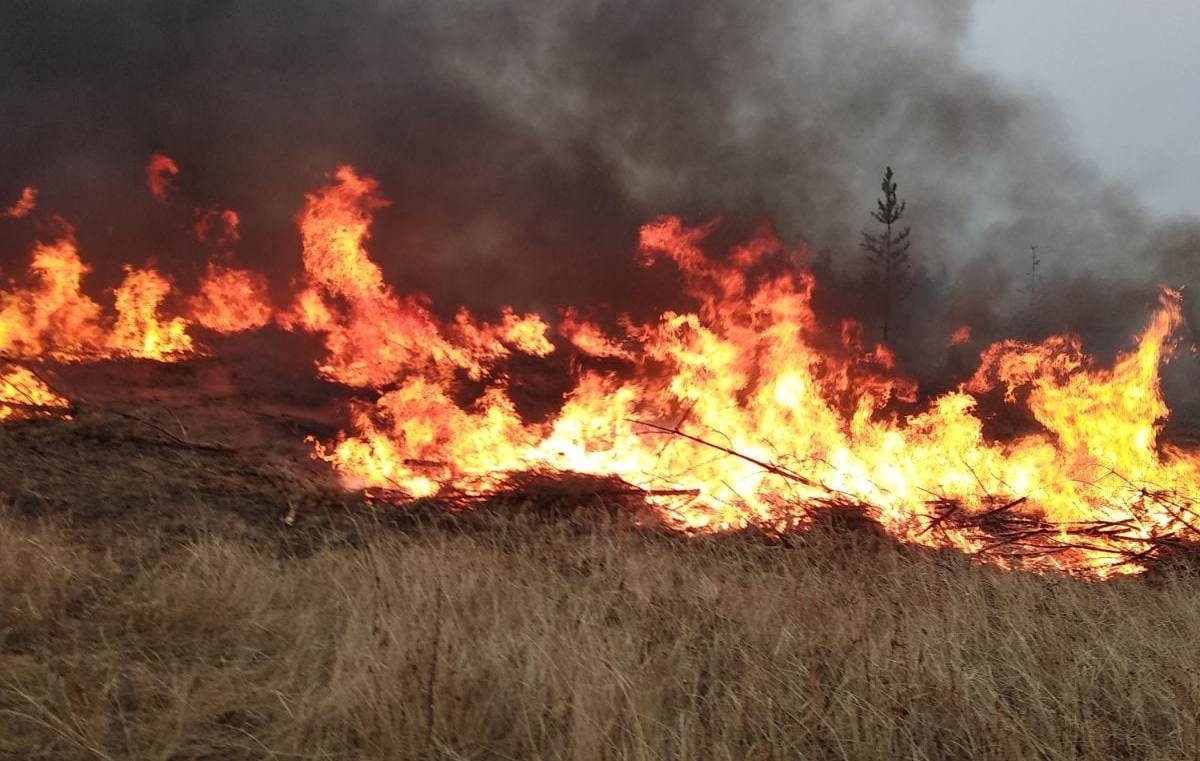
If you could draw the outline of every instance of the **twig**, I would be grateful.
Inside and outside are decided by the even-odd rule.
[[[135,415],[111,408],[101,408],[105,411],[126,419],[142,424],[155,430],[167,437],[173,442],[181,447],[203,451],[231,454],[236,454],[240,450],[223,444],[216,443],[194,442],[181,438],[158,424]]]
[[[59,415],[69,415],[74,414],[77,410],[75,406],[70,404],[60,405],[51,405],[11,400],[0,401],[0,406],[11,408],[32,413],[47,413]]]
[[[35,369],[29,360],[25,360],[8,355],[0,355],[0,361],[15,366],[20,367],[26,370],[37,380],[49,388],[53,388],[53,385],[40,373]]]
[[[651,422],[632,419],[629,422],[645,426],[663,433],[678,436],[756,465],[770,473],[826,492],[832,491],[825,486],[806,477],[774,464],[763,461],[735,450],[686,433],[681,430],[669,428]]]

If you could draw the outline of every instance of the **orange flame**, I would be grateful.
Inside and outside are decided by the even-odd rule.
[[[968,342],[971,338],[972,332],[970,326],[963,325],[952,332],[947,342],[947,347],[952,347],[962,345]]]
[[[133,357],[163,361],[178,359],[194,353],[192,338],[187,334],[188,321],[180,316],[164,321],[159,314],[160,306],[172,290],[171,283],[154,269],[137,269],[127,266],[125,279],[115,292],[117,319],[108,340],[109,347],[117,353]]]
[[[195,321],[206,328],[224,334],[234,333],[261,328],[271,322],[272,314],[266,277],[262,274],[246,270],[225,268],[211,262],[201,281],[198,294],[190,299],[191,315]]]
[[[490,364],[514,350],[534,354],[546,354],[553,348],[545,336],[547,326],[536,316],[505,312],[499,326],[479,323],[465,310],[460,310],[452,324],[442,326],[428,309],[428,299],[422,294],[400,297],[384,282],[382,272],[365,251],[373,211],[387,204],[378,195],[376,181],[359,176],[351,166],[341,166],[334,174],[334,183],[306,197],[306,205],[299,218],[307,283],[290,311],[280,317],[282,327],[324,333],[328,356],[319,369],[324,376],[352,386],[380,386],[410,372],[423,372],[448,379],[457,368],[478,379]]]
[[[630,361],[634,360],[634,354],[622,347],[611,338],[595,323],[580,318],[574,309],[568,308],[563,311],[559,326],[559,333],[569,341],[574,348],[584,355],[599,358],[620,359]]]
[[[172,158],[162,153],[153,153],[150,158],[145,170],[147,187],[153,198],[160,203],[166,203],[168,199],[168,194],[172,187],[172,182],[179,172],[178,166]]]
[[[11,365],[0,370],[0,422],[12,422],[63,413],[69,408],[69,402],[57,394],[40,378],[28,368],[17,365]]]
[[[914,399],[914,385],[891,372],[892,356],[883,346],[865,352],[852,323],[833,341],[811,312],[812,275],[760,266],[783,251],[773,235],[765,231],[718,262],[702,251],[713,225],[691,228],[668,216],[643,227],[638,258],[647,266],[662,258],[677,266],[698,309],[693,313],[664,312],[656,323],[627,326],[620,342],[567,312],[561,330],[581,352],[630,358],[634,377],[582,371],[559,413],[546,423],[526,424],[516,412],[501,376],[468,408],[454,403],[452,367],[487,370],[498,357],[460,327],[439,328],[422,303],[416,323],[393,320],[370,365],[368,347],[379,334],[358,334],[358,341],[329,342],[329,368],[355,368],[333,378],[392,387],[374,403],[355,408],[352,433],[316,449],[350,484],[417,495],[494,486],[507,470],[550,468],[617,476],[645,489],[692,489],[695,499],[660,501],[664,521],[687,530],[717,530],[756,524],[779,528],[804,520],[803,504],[832,498],[870,504],[883,527],[904,540],[975,548],[980,540],[968,534],[931,536],[926,505],[931,499],[956,500],[966,512],[982,512],[1002,500],[1025,499],[1019,511],[1058,522],[1121,521],[1131,534],[1151,537],[1174,520],[1165,508],[1142,497],[1149,488],[1191,495],[1200,481],[1198,455],[1156,445],[1165,409],[1158,386],[1158,367],[1168,354],[1168,338],[1181,319],[1178,294],[1168,291],[1135,350],[1120,357],[1112,370],[1095,370],[1072,337],[1056,337],[1034,346],[1010,341],[987,349],[980,370],[968,385],[907,416],[887,411],[893,398]],[[314,215],[315,195],[301,224],[309,242],[316,219],[341,248],[334,273],[367,272],[367,303],[398,305],[363,249],[371,209],[380,207],[374,184],[343,168],[336,188],[367,188],[345,217]],[[1018,389],[1029,388],[1027,406],[1046,430],[1005,442],[987,441],[970,392],[985,393],[999,382],[1014,405]],[[1098,543],[1046,563],[1105,563],[1112,556]],[[388,362],[389,345],[431,347]],[[347,329],[353,323],[327,315],[311,319]],[[474,362],[459,363],[464,350]]]
[[[26,186],[23,189],[20,197],[16,203],[4,211],[0,212],[0,217],[17,218],[22,218],[28,215],[36,208],[37,190],[32,187]]]
[[[1121,571],[1116,541],[1149,542],[1182,526],[1200,537],[1200,523],[1189,522],[1200,504],[1200,453],[1158,443],[1168,413],[1158,376],[1182,320],[1180,294],[1165,289],[1148,326],[1110,368],[1099,368],[1074,335],[1053,336],[1037,344],[1006,340],[988,347],[969,382],[916,408],[916,384],[896,372],[889,347],[866,345],[859,323],[824,326],[812,310],[813,278],[766,228],[721,258],[707,251],[716,222],[692,228],[674,216],[656,219],[642,227],[636,258],[643,265],[676,268],[694,310],[665,312],[645,324],[622,317],[613,335],[567,308],[555,332],[579,354],[612,360],[603,371],[572,363],[572,386],[558,411],[542,422],[526,422],[510,396],[505,361],[515,353],[544,357],[556,350],[542,317],[504,308],[496,322],[485,322],[464,309],[439,320],[424,294],[397,295],[367,251],[374,212],[386,205],[374,180],[342,165],[327,185],[308,195],[298,217],[305,275],[289,309],[275,318],[283,327],[322,335],[321,375],[349,386],[381,389],[377,399],[354,404],[348,433],[314,447],[348,485],[418,496],[495,487],[512,470],[553,469],[616,477],[656,493],[651,499],[665,524],[689,532],[755,526],[781,530],[810,520],[809,505],[833,502],[861,504],[891,534],[905,541],[978,550],[987,537],[964,522],[931,530],[930,501],[983,521],[1001,505],[1044,532],[1087,524],[1111,527],[1064,553],[1029,562],[1110,573]],[[80,289],[87,271],[70,234],[35,246],[25,286],[0,293],[0,354],[76,361],[114,354],[170,361],[196,354],[186,318],[161,315],[172,284],[154,269],[130,269],[115,294],[116,316],[110,331],[98,305]],[[221,333],[253,329],[272,319],[263,275],[211,264],[189,304],[194,321]],[[16,369],[0,375],[0,419],[11,419],[30,408],[66,406],[35,376]],[[1035,419],[1041,429],[1005,440],[985,438],[976,396],[992,395]],[[236,241],[236,215],[207,218],[197,236],[221,248]],[[150,185],[157,199],[165,193],[175,164],[161,154]],[[462,377],[474,380],[475,401],[463,404]],[[952,333],[951,346],[970,340],[966,325]]]
[[[178,317],[164,321],[158,315],[159,306],[171,290],[170,283],[156,271],[127,268],[127,278],[116,291],[116,321],[111,331],[105,330],[100,306],[82,291],[82,280],[91,269],[80,259],[74,238],[69,233],[55,242],[35,244],[28,274],[29,286],[0,293],[0,354],[21,357],[47,357],[66,362],[100,359],[113,353],[172,362],[195,352],[186,331],[187,321]]]
[[[76,359],[101,351],[104,343],[103,331],[100,325],[100,306],[82,292],[81,283],[89,268],[79,257],[73,237],[68,235],[52,243],[39,243],[35,245],[29,271],[30,287],[0,294],[0,353],[28,357],[46,354],[58,359]]]
[[[240,220],[239,216],[234,210],[196,209],[195,214],[194,232],[197,240],[202,243],[210,244],[219,250],[225,250],[230,248],[240,240],[239,226]]]

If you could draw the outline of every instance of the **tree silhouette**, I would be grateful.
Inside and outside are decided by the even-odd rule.
[[[883,176],[881,186],[884,196],[877,200],[877,207],[870,214],[884,229],[876,234],[863,231],[861,245],[879,274],[882,293],[882,335],[884,343],[888,343],[893,304],[903,296],[900,287],[908,274],[909,266],[910,228],[899,229],[898,224],[905,212],[906,202],[897,198],[897,186],[892,168],[888,166]]]

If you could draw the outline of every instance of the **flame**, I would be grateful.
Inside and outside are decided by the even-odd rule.
[[[351,166],[342,166],[334,172],[333,183],[306,197],[306,204],[299,217],[306,281],[292,308],[279,319],[285,329],[324,333],[328,355],[318,370],[326,377],[353,386],[382,386],[410,372],[420,372],[448,381],[458,369],[477,379],[497,360],[515,351],[538,355],[549,353],[553,347],[545,336],[548,328],[536,314],[518,315],[508,309],[496,325],[478,322],[464,308],[450,324],[442,325],[428,309],[428,299],[422,294],[399,297],[384,281],[382,272],[365,251],[373,211],[385,205],[375,180],[359,176]]]
[[[104,336],[100,323],[100,306],[81,291],[82,280],[90,269],[80,258],[73,237],[68,234],[53,243],[38,243],[34,247],[28,273],[30,285],[23,289],[0,293],[0,353],[25,357],[46,355],[63,360],[76,359],[102,351]]]
[[[54,392],[47,384],[30,369],[19,365],[10,365],[0,370],[0,422],[12,422],[57,414],[64,414],[70,405],[68,401]]]
[[[0,217],[17,218],[22,218],[30,214],[36,207],[37,192],[36,188],[26,186],[23,189],[20,197],[17,202],[7,209],[0,212]]]
[[[153,153],[150,158],[145,170],[147,187],[153,198],[160,203],[166,203],[168,199],[168,194],[172,187],[173,179],[179,174],[179,167],[171,157],[161,153]]]
[[[127,267],[125,280],[115,292],[116,320],[111,330],[106,329],[101,306],[82,291],[82,281],[91,269],[80,257],[74,238],[68,233],[54,242],[34,244],[26,287],[0,292],[0,354],[28,358],[46,357],[65,362],[95,360],[115,354],[173,362],[195,352],[187,331],[187,321],[179,316],[165,321],[159,315],[159,307],[171,290],[170,283],[154,269],[138,270]]]
[[[616,476],[648,490],[687,490],[695,497],[658,502],[665,522],[683,530],[719,530],[755,525],[782,528],[806,520],[805,504],[838,500],[866,504],[886,530],[907,541],[979,549],[984,541],[977,532],[929,531],[931,501],[981,515],[998,504],[1019,503],[1018,514],[1063,525],[1106,521],[1123,525],[1126,536],[1150,537],[1178,521],[1167,507],[1145,495],[1168,493],[1189,501],[1200,481],[1197,455],[1156,444],[1167,409],[1159,391],[1158,371],[1181,319],[1179,294],[1166,290],[1148,328],[1111,369],[1096,369],[1072,336],[1057,336],[1035,345],[1009,341],[988,348],[971,382],[907,415],[894,410],[895,400],[915,400],[915,385],[895,373],[890,350],[862,345],[860,326],[848,322],[832,335],[812,313],[812,275],[771,265],[789,257],[768,230],[717,260],[703,249],[714,223],[693,228],[670,216],[644,226],[637,257],[647,267],[663,261],[678,268],[695,312],[664,312],[650,324],[625,323],[623,337],[611,336],[567,310],[558,331],[581,353],[626,360],[629,372],[579,371],[560,411],[546,423],[523,422],[495,365],[502,355],[479,336],[489,331],[462,314],[449,325],[438,325],[423,301],[394,297],[365,251],[371,212],[382,205],[374,183],[343,167],[335,184],[311,197],[300,221],[311,282],[344,298],[348,307],[314,295],[298,309],[306,323],[327,332],[329,377],[356,385],[389,386],[375,402],[354,407],[351,431],[316,450],[351,485],[419,495],[494,487],[507,471],[548,468]],[[1006,442],[986,439],[974,395],[1002,388],[1009,405],[1025,404],[1043,429]],[[1047,559],[1046,564],[1099,565],[1101,573],[1116,571],[1115,559],[1099,538],[1094,546]],[[483,395],[467,406],[455,403],[455,368],[488,380]],[[364,326],[355,309],[381,317]]]
[[[192,319],[204,327],[219,333],[231,334],[260,328],[272,322],[273,314],[266,276],[250,270],[230,268],[211,261],[199,283],[198,292],[188,301]],[[231,249],[240,239],[240,217],[234,210],[196,209],[194,231],[197,240],[212,247],[228,261],[232,259]]]
[[[580,318],[574,309],[568,308],[563,311],[559,326],[559,333],[569,341],[574,348],[582,354],[591,357],[617,359],[631,361],[635,358],[633,353],[625,349],[604,333],[600,326],[593,322]]]
[[[972,332],[970,326],[963,325],[953,331],[947,341],[947,347],[952,347],[962,345],[968,342],[971,338]]]
[[[193,341],[187,332],[188,322],[185,318],[175,317],[164,321],[159,314],[160,306],[172,290],[171,283],[154,269],[138,269],[126,266],[126,278],[115,292],[117,317],[112,332],[108,337],[108,345],[114,352],[131,357],[168,361],[181,358],[194,353]]]
[[[674,268],[693,307],[641,323],[622,316],[613,332],[567,308],[553,331],[540,315],[504,308],[493,322],[463,309],[440,319],[423,293],[397,294],[367,251],[374,214],[386,205],[376,181],[342,165],[324,186],[307,195],[298,217],[304,273],[288,309],[274,317],[283,328],[320,334],[325,347],[317,371],[329,380],[375,392],[352,406],[348,429],[332,441],[314,443],[316,456],[328,462],[347,486],[412,496],[493,489],[515,470],[561,470],[616,477],[645,490],[662,523],[689,533],[758,526],[781,531],[812,520],[812,505],[858,504],[898,540],[970,550],[986,550],[996,535],[985,523],[1004,511],[1034,536],[1063,537],[1092,526],[1088,541],[1024,559],[1033,566],[1085,569],[1100,576],[1128,570],[1124,548],[1172,534],[1200,539],[1200,452],[1159,444],[1168,412],[1158,377],[1182,321],[1180,293],[1165,289],[1147,327],[1110,367],[1099,367],[1075,335],[1057,335],[1038,343],[1004,340],[983,350],[978,370],[960,387],[917,406],[916,384],[899,373],[889,347],[869,344],[856,321],[826,326],[813,311],[814,278],[766,227],[722,256],[712,256],[710,239],[720,221],[690,227],[677,217],[662,217],[642,226],[636,256],[641,266]],[[77,361],[116,355],[171,361],[198,354],[184,317],[162,314],[172,283],[156,270],[127,268],[111,320],[81,289],[87,270],[70,233],[35,246],[25,285],[0,293],[0,354]],[[231,332],[262,327],[273,317],[263,275],[211,263],[189,305],[192,320],[215,331]],[[549,419],[524,420],[510,394],[507,361],[515,354],[546,358],[557,350],[552,335],[579,355],[606,362],[569,362],[572,386]],[[67,404],[34,375],[4,370],[0,419]],[[1005,440],[985,437],[978,397],[991,398],[1036,421],[1037,428]],[[237,215],[214,211],[199,214],[197,237],[221,249],[236,241]],[[153,193],[165,192],[175,164],[160,153],[147,171]],[[970,340],[966,325],[952,333],[951,346]]]
[[[267,280],[264,275],[249,270],[225,268],[211,262],[199,286],[199,293],[190,300],[191,314],[195,321],[206,328],[221,333],[229,334],[260,328],[270,323],[272,319]]]
[[[230,248],[240,240],[239,226],[240,218],[236,211],[231,210],[203,209],[195,209],[194,235],[199,242],[209,244],[220,250],[226,250]]]

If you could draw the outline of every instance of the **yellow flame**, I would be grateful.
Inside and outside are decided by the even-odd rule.
[[[117,318],[112,332],[108,338],[108,346],[117,353],[139,358],[165,360],[193,353],[193,342],[187,332],[188,320],[179,316],[164,321],[159,314],[160,305],[172,290],[171,284],[155,270],[127,267],[125,279],[115,292]]]

